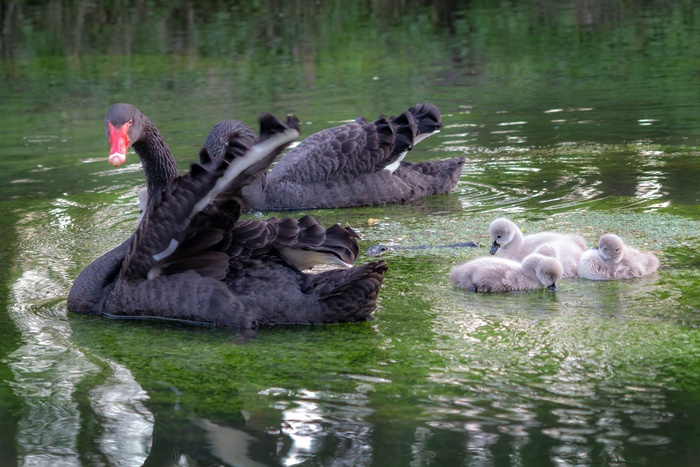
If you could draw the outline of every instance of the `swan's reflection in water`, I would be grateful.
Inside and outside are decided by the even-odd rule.
[[[153,417],[142,403],[148,398],[126,368],[118,364],[88,357],[70,341],[72,336],[63,301],[56,303],[56,298],[65,295],[66,285],[70,283],[68,269],[72,260],[70,253],[63,248],[69,243],[62,241],[73,221],[66,207],[74,205],[58,198],[44,214],[30,213],[18,224],[17,237],[26,240],[18,263],[25,268],[12,286],[13,304],[9,311],[12,319],[22,335],[23,345],[7,357],[14,376],[13,391],[26,407],[18,424],[17,444],[24,465],[79,465],[87,459],[105,459],[112,465],[142,465],[149,448]],[[83,438],[85,425],[99,425],[99,436],[86,442]],[[94,380],[103,382],[93,386]]]

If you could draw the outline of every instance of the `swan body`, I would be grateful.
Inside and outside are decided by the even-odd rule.
[[[558,259],[536,253],[527,256],[522,263],[505,258],[489,256],[478,258],[461,265],[455,266],[451,271],[451,283],[461,288],[476,292],[508,292],[532,290],[546,288],[555,291],[562,276],[562,269]]]
[[[611,280],[636,278],[648,275],[656,271],[659,266],[659,260],[654,254],[642,252],[626,245],[619,236],[612,234],[605,234],[600,238],[597,246],[587,251],[582,256],[578,268],[578,275],[583,278],[594,280]]]
[[[264,325],[279,324],[348,322],[371,319],[386,268],[384,261],[308,275],[300,269],[314,263],[314,258],[333,256],[346,266],[353,262],[358,253],[357,236],[351,229],[338,226],[324,229],[309,215],[299,219],[239,220],[241,209],[239,198],[242,188],[259,177],[286,145],[299,135],[295,118],[283,123],[269,115],[261,118],[261,136],[252,141],[243,133],[235,132],[229,135],[225,156],[211,159],[204,150],[188,174],[168,179],[167,165],[144,164],[149,192],[144,213],[135,233],[127,240],[86,267],[75,281],[68,296],[67,305],[70,312],[126,317],[151,317],[251,329]],[[130,137],[145,154],[160,148],[158,135],[149,130],[148,122],[140,122],[141,134],[129,132],[136,126],[132,107],[116,109],[126,116],[127,127],[112,125],[114,130]],[[113,150],[116,160],[121,153]]]
[[[498,218],[489,225],[489,233],[491,244],[490,254],[517,261],[522,261],[524,257],[536,251],[538,247],[546,243],[555,242],[553,245],[557,251],[557,254],[565,260],[567,273],[571,270],[570,263],[574,260],[578,251],[582,252],[587,249],[586,240],[578,234],[562,234],[554,232],[541,232],[524,236],[518,226],[507,218]]]

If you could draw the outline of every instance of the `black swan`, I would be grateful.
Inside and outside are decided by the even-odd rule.
[[[136,231],[130,238],[86,267],[75,281],[68,296],[67,305],[71,312],[122,317],[156,318],[234,327],[244,330],[254,329],[260,325],[281,324],[350,322],[371,319],[386,268],[385,260],[311,275],[300,271],[320,257],[334,256],[339,264],[353,263],[358,251],[356,235],[352,230],[337,225],[325,230],[312,218],[239,221],[241,206],[238,198],[243,187],[260,176],[274,159],[298,134],[298,121],[289,118],[285,125],[271,115],[261,117],[261,137],[251,142],[248,135],[237,131],[229,135],[223,157],[210,158],[203,149],[199,160],[186,175],[172,177],[173,165],[149,165],[144,161],[150,192],[145,211]],[[129,117],[125,121],[128,133],[150,135],[142,141],[135,137],[134,148],[156,144],[158,151],[168,149],[148,123],[137,122]]]
[[[324,130],[308,137],[283,157],[270,172],[261,176],[242,190],[244,209],[265,211],[276,210],[349,207],[404,202],[427,196],[449,193],[459,180],[464,162],[464,157],[413,163],[401,162],[406,154],[418,142],[441,129],[441,116],[437,107],[430,103],[416,105],[399,115],[388,118],[382,114],[371,123],[359,116],[355,122]],[[153,168],[162,176],[177,173],[177,168],[164,141],[151,122],[132,106],[131,128],[143,128],[148,140],[148,148],[144,139],[134,139],[131,145],[139,156],[147,173]],[[233,129],[253,139],[255,133],[243,123],[236,120],[226,120],[213,127],[204,145],[211,157],[219,157],[224,149],[222,141]],[[131,129],[119,126],[121,120],[112,121],[110,109],[106,123],[111,146],[110,162],[117,167],[125,161]]]

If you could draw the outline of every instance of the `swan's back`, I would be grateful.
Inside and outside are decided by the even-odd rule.
[[[533,254],[526,258],[528,262],[522,264],[509,259],[492,256],[478,258],[452,268],[450,276],[453,284],[462,288],[477,292],[509,292],[531,290],[548,287],[554,289],[561,278],[561,267],[556,259],[537,254]]]
[[[505,258],[491,257],[481,257],[457,266],[453,267],[450,274],[452,284],[462,288],[477,292],[497,292],[508,291],[507,285],[508,279],[512,274],[517,274],[521,269],[520,264],[514,261]]]
[[[301,184],[334,181],[346,181],[363,174],[373,172],[378,164],[382,164],[391,156],[396,138],[394,128],[386,117],[380,116],[376,121],[361,123],[350,123],[320,131],[306,138],[287,153],[268,175],[268,183],[272,186],[277,183],[292,182]]]
[[[571,237],[545,242],[535,248],[534,253],[537,253],[556,258],[561,264],[563,272],[563,277],[572,277],[576,275],[578,267],[581,257],[586,250],[585,246],[585,240],[581,237],[576,235]],[[581,240],[584,242],[582,246]]]

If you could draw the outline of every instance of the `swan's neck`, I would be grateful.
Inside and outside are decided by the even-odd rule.
[[[515,227],[514,234],[512,239],[507,246],[514,252],[519,253],[523,247],[525,242],[524,237],[522,233],[518,227]]]
[[[527,256],[521,264],[521,269],[524,275],[529,277],[533,279],[537,279],[537,265],[538,263],[534,256]]]
[[[140,159],[146,176],[148,192],[151,196],[164,188],[179,175],[176,163],[165,141],[156,128],[150,121],[144,118],[143,128],[139,140],[133,143],[132,146]]]
[[[103,312],[105,301],[119,274],[124,259],[131,241],[131,237],[117,247],[101,256],[85,268],[75,280],[67,298],[67,308],[72,312],[87,314],[99,314]]]

